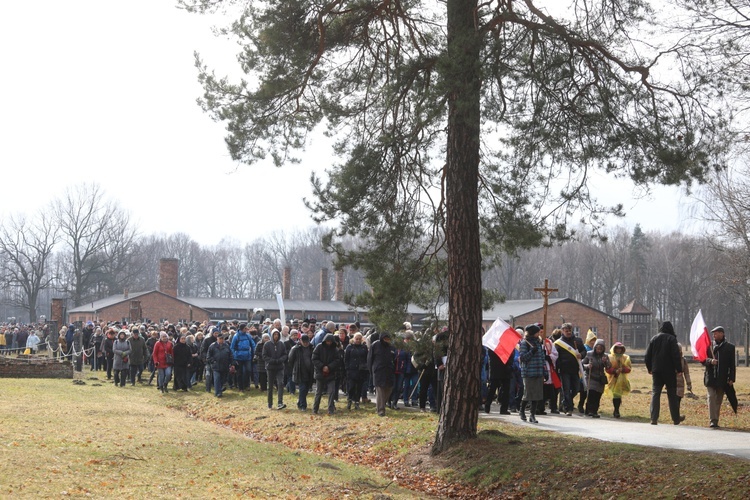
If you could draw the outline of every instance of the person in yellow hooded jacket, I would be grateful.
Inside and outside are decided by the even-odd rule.
[[[612,347],[610,351],[609,358],[611,366],[606,370],[608,379],[608,383],[605,391],[612,396],[614,409],[613,416],[620,419],[620,408],[622,401],[622,397],[628,394],[631,389],[627,374],[631,372],[631,361],[629,356],[625,354],[626,348],[621,342],[616,342]]]

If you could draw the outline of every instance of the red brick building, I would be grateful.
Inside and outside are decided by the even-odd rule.
[[[136,293],[115,295],[68,310],[68,322],[105,321],[105,322],[124,321],[129,323],[147,319],[154,321],[168,320],[174,322],[198,321],[202,322],[210,319],[210,311],[194,305],[188,300],[171,296],[158,290]]]
[[[548,299],[548,307],[546,331],[550,334],[554,328],[559,328],[563,322],[572,323],[575,334],[584,337],[589,329],[605,340],[608,347],[620,339],[620,319],[589,306],[569,298]],[[543,323],[543,299],[536,299],[508,301],[496,305],[492,310],[483,312],[483,327],[488,328],[499,317],[513,326],[524,326],[531,323]]]
[[[277,300],[267,299],[184,297],[177,297],[178,281],[178,261],[174,259],[161,259],[159,271],[159,290],[119,294],[68,310],[67,321],[71,323],[93,321],[114,321],[137,322],[142,320],[179,322],[221,320],[259,321],[263,318],[281,318],[281,309]],[[368,311],[362,309],[354,310],[343,301],[325,299],[330,296],[327,286],[328,279],[327,270],[321,272],[321,283],[320,300],[293,300],[289,298],[290,268],[285,268],[284,273],[284,319],[303,319],[313,317],[320,321],[329,320],[339,323],[349,323],[358,321],[364,325],[369,323]],[[415,306],[410,306],[408,316],[403,319],[419,324],[429,313]],[[343,273],[337,273],[334,299],[343,296]],[[260,308],[264,312],[256,313]]]

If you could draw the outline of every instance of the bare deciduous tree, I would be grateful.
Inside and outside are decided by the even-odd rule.
[[[34,322],[37,318],[37,302],[41,291],[48,287],[52,283],[53,279],[48,269],[48,264],[54,247],[58,239],[58,231],[52,220],[41,211],[28,221],[23,215],[10,216],[0,227],[0,251],[3,255],[1,272],[4,286],[18,286],[22,292],[18,305],[29,311],[29,321]]]

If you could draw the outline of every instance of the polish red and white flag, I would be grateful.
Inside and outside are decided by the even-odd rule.
[[[500,358],[503,363],[507,363],[517,344],[522,337],[515,329],[499,318],[498,318],[484,335],[482,339],[483,345],[495,353]]]
[[[705,360],[707,356],[707,350],[711,343],[711,338],[704,320],[702,314],[701,310],[699,310],[691,326],[690,337],[691,349],[695,360],[701,362]]]

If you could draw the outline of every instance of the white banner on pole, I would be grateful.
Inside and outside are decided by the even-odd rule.
[[[286,323],[286,319],[284,306],[282,294],[280,293],[276,293],[277,303],[279,307],[280,315],[281,322],[283,327]]]

